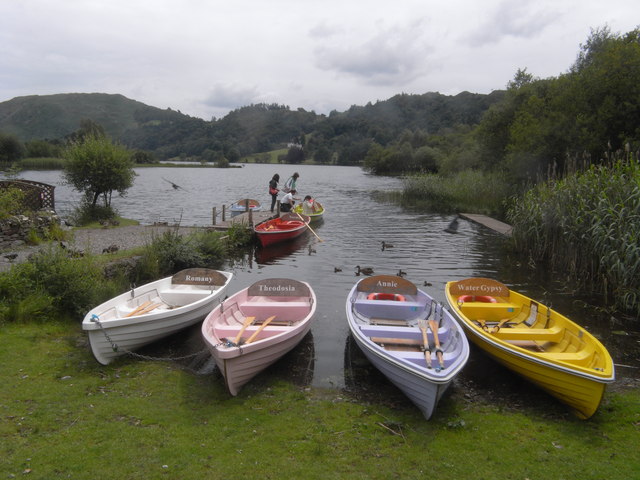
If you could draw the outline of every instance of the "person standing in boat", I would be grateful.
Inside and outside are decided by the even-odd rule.
[[[298,172],[296,172],[285,182],[285,186],[283,188],[284,193],[288,193],[292,191],[297,189],[296,184],[297,180],[299,176]]]
[[[271,204],[271,212],[273,212],[276,204],[278,192],[279,192],[278,186],[279,178],[279,174],[276,173],[269,182],[269,195],[270,193],[272,199]]]
[[[290,212],[293,208],[295,204],[295,201],[299,199],[293,196],[297,193],[295,189],[285,194],[285,195],[281,200],[281,205],[280,207],[282,212]]]

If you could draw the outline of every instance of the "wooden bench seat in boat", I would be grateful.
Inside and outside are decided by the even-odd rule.
[[[205,289],[194,289],[193,286],[189,286],[190,288],[176,286],[172,288],[167,288],[160,291],[159,295],[163,302],[169,305],[180,306],[187,305],[195,302],[212,294],[212,289],[208,287]]]
[[[505,341],[514,340],[529,340],[545,342],[552,342],[557,343],[562,339],[565,333],[564,329],[557,327],[547,329],[531,328],[506,328],[502,327],[498,332],[490,334],[495,337]]]
[[[377,325],[398,326],[405,326],[405,327],[409,326],[407,320],[403,319],[398,319],[376,318],[370,318],[369,322],[373,325]]]
[[[239,304],[240,311],[246,316],[254,316],[258,318],[275,315],[279,321],[283,321],[298,320],[296,319],[304,318],[311,308],[311,304],[307,301],[287,301],[279,302],[257,301],[247,301]]]
[[[504,302],[496,303],[474,302],[464,302],[460,307],[461,312],[468,318],[473,319],[482,319],[486,321],[499,321],[505,319],[512,319],[519,315],[522,306],[516,304]]]
[[[354,304],[355,311],[369,318],[382,318],[394,320],[409,320],[414,319],[422,315],[425,309],[425,305],[419,302],[411,301],[377,300],[371,300],[364,298],[358,298]]]
[[[240,330],[241,326],[227,325],[220,325],[215,327],[216,335],[220,338],[234,339]],[[290,328],[283,326],[273,326],[271,323],[262,329],[260,339],[263,336],[271,336],[291,330]],[[261,325],[251,325],[245,329],[242,335],[245,339],[250,337]]]
[[[551,352],[547,351],[538,353],[541,357],[551,360],[555,360],[585,365],[588,365],[591,361],[595,352],[593,349],[586,348],[573,352]]]
[[[361,330],[364,335],[371,338],[372,341],[379,343],[375,339],[385,339],[390,345],[392,340],[395,340],[396,342],[415,341],[422,345],[422,334],[420,330],[417,326],[409,327],[402,327],[371,325],[361,325]],[[441,344],[445,344],[449,337],[450,329],[440,328],[438,334]],[[429,339],[433,344],[433,334],[429,329],[428,334]]]
[[[422,338],[400,338],[378,337],[370,337],[371,341],[375,343],[387,345],[407,345],[412,346],[416,345],[419,346],[423,346]]]

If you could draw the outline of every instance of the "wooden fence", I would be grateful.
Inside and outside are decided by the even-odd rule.
[[[12,188],[17,188],[25,193],[24,202],[26,209],[36,211],[44,209],[49,209],[55,211],[55,198],[54,193],[55,187],[48,184],[27,180],[19,179],[17,180],[4,180],[0,181],[0,189],[5,190]]]

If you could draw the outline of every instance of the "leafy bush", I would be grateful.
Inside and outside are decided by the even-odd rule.
[[[204,258],[194,245],[191,237],[183,236],[177,229],[167,231],[160,235],[154,237],[151,243],[146,247],[142,258],[138,264],[136,281],[141,282],[170,275],[180,270],[193,267],[202,266],[205,262]]]
[[[23,202],[25,195],[23,191],[17,188],[0,189],[0,219],[5,219],[12,216],[24,213],[24,206]]]
[[[93,205],[89,199],[86,199],[79,207],[74,210],[70,217],[72,223],[79,226],[85,226],[95,222],[102,222],[112,220],[117,216],[117,212],[110,206]]]
[[[77,318],[82,316],[91,308],[104,299],[104,293],[110,294],[113,289],[103,277],[102,270],[91,257],[85,258],[70,259],[66,250],[56,246],[52,246],[33,255],[27,262],[14,265],[9,271],[0,273],[0,321],[9,321],[26,319],[31,315],[43,320],[52,320],[69,317]]]

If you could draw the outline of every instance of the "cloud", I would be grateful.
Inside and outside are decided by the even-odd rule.
[[[375,26],[373,33],[364,38],[356,31],[343,31],[323,25],[313,29],[311,33],[317,38],[323,37],[324,42],[314,49],[316,64],[320,69],[333,71],[339,74],[357,78],[367,83],[376,85],[407,84],[425,72],[429,49],[429,45],[425,37],[425,21],[418,20],[406,25],[396,25],[385,28],[379,21]]]
[[[218,109],[231,109],[243,105],[248,105],[254,103],[259,102],[260,96],[258,93],[258,88],[254,86],[241,85],[236,83],[228,83],[224,84],[216,84],[211,90],[207,98],[202,101],[204,105]]]
[[[558,13],[555,4],[543,4],[539,2],[512,2],[508,0],[504,0],[496,6],[491,13],[471,31],[467,37],[468,41],[477,46],[481,46],[500,42],[505,37],[528,39],[539,36],[548,26],[562,21],[562,15]]]

